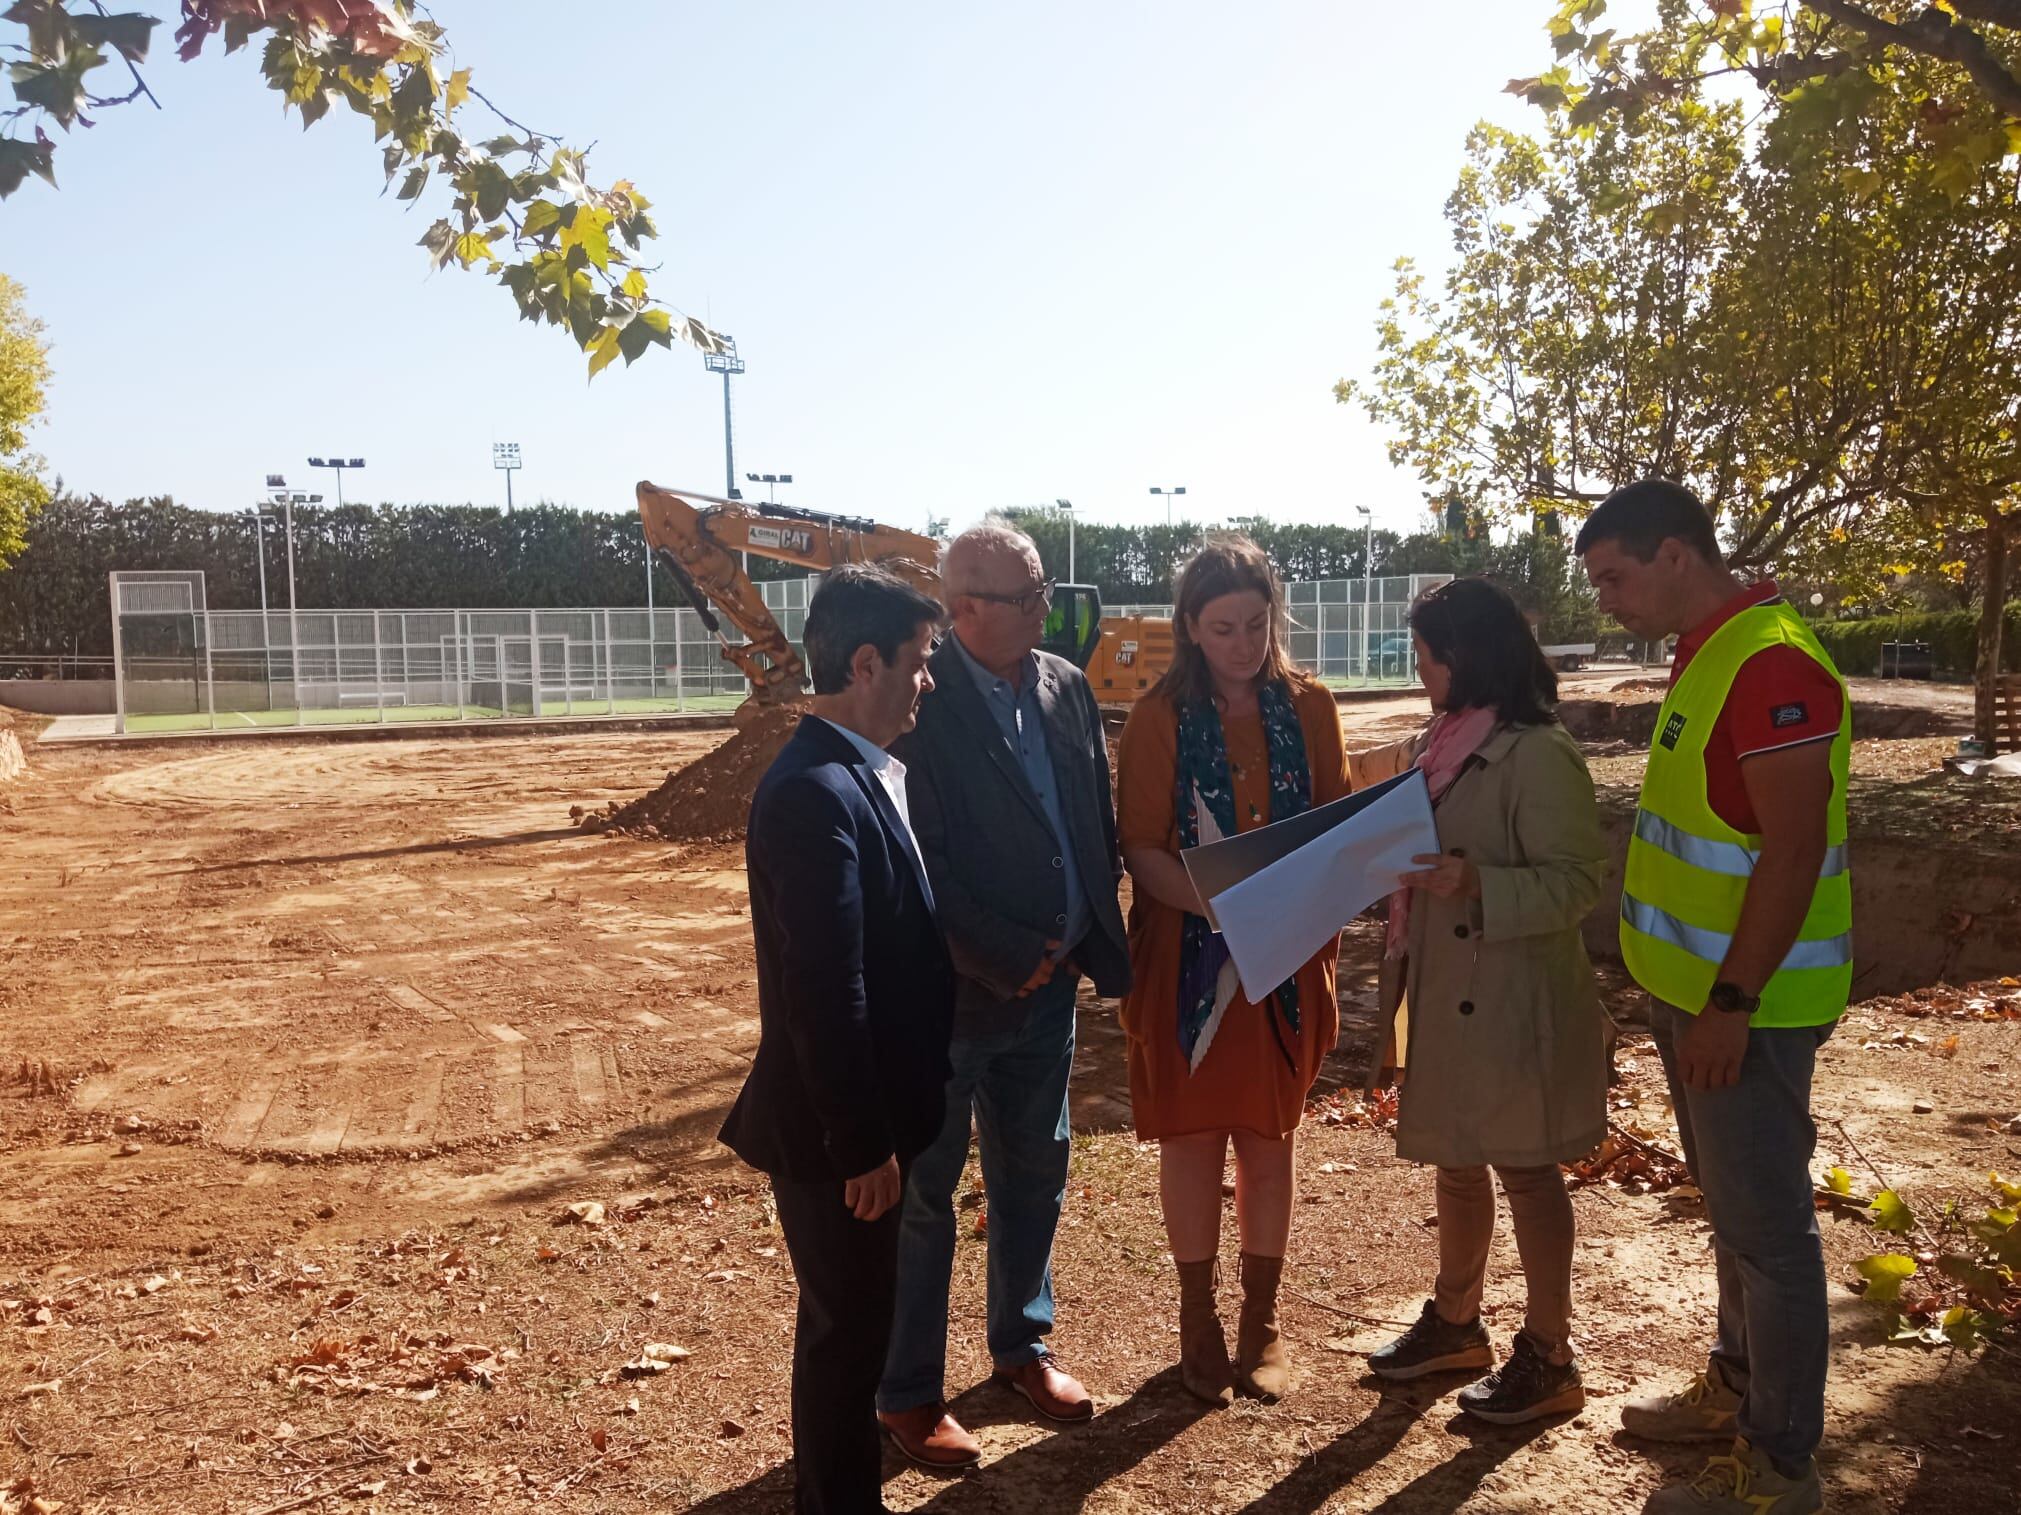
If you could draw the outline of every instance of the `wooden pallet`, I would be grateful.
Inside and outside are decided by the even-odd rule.
[[[2021,751],[2021,675],[2010,675],[1996,679],[1994,713],[1994,747],[1996,753],[2006,751]]]

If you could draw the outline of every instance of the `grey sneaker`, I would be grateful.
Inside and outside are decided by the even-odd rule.
[[[1576,1363],[1552,1364],[1526,1334],[1518,1333],[1508,1362],[1503,1367],[1460,1391],[1456,1399],[1460,1410],[1495,1425],[1515,1425],[1579,1410],[1586,1402],[1582,1378]]]
[[[1456,1325],[1445,1322],[1437,1314],[1434,1301],[1425,1302],[1418,1321],[1401,1336],[1370,1355],[1369,1367],[1379,1377],[1393,1381],[1407,1381],[1438,1373],[1492,1367],[1493,1355],[1490,1340],[1478,1317],[1468,1324]]]
[[[1803,1476],[1792,1479],[1778,1472],[1766,1456],[1742,1438],[1736,1438],[1730,1454],[1710,1457],[1704,1469],[1689,1484],[1673,1484],[1658,1491],[1644,1507],[1644,1515],[1820,1515],[1824,1507],[1814,1458],[1808,1461]]]
[[[1647,1396],[1628,1401],[1621,1409],[1622,1428],[1631,1435],[1662,1442],[1727,1441],[1736,1435],[1736,1419],[1742,1396],[1728,1385],[1716,1366],[1709,1364],[1686,1387],[1671,1394]]]

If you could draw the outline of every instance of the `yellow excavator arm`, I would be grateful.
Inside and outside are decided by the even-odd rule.
[[[741,552],[822,572],[847,563],[877,563],[930,595],[940,595],[936,540],[863,519],[671,490],[641,481],[635,491],[649,551],[668,569],[707,628],[718,638],[723,654],[750,680],[754,706],[790,705],[804,699],[805,665],[738,560]],[[1150,687],[1171,661],[1171,621],[1140,617],[1103,624],[1099,595],[1089,586],[1057,585],[1043,645],[1086,671],[1098,701],[1127,703]],[[747,640],[737,645],[723,633],[724,620]]]
[[[740,564],[738,554],[747,553],[821,572],[846,563],[878,563],[929,594],[938,594],[937,544],[933,539],[864,520],[670,490],[642,481],[635,490],[648,547],[671,573],[706,626],[722,641],[723,652],[750,680],[755,702],[787,705],[803,698],[804,664]],[[718,614],[747,639],[742,646],[726,640]]]

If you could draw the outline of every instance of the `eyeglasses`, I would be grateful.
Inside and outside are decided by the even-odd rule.
[[[988,603],[1001,604],[1012,607],[1020,614],[1029,614],[1036,608],[1050,605],[1056,580],[1047,579],[1037,587],[1014,595],[997,594],[978,591],[963,591],[968,597]]]

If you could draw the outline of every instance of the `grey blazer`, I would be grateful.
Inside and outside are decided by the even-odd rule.
[[[1027,1002],[1014,996],[1037,968],[1067,909],[1061,868],[1077,868],[1092,922],[1072,957],[1101,997],[1120,997],[1131,985],[1127,938],[1116,894],[1121,873],[1107,749],[1098,707],[1083,673],[1061,658],[1038,651],[1037,698],[1071,843],[1064,856],[1041,805],[950,636],[931,659],[935,688],[922,699],[915,729],[891,749],[905,765],[910,820],[923,855],[958,978],[955,1035],[981,1035],[1013,1029],[1022,1022]]]

